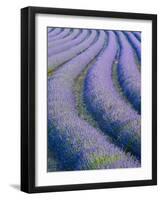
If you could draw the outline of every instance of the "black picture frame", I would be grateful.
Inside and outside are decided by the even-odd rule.
[[[74,190],[96,189],[124,187],[156,185],[157,183],[157,15],[151,14],[128,13],[120,12],[99,11],[93,10],[86,10],[64,9],[56,8],[34,7],[27,7],[21,9],[21,190],[28,193],[46,192],[50,192]],[[152,20],[152,179],[148,180],[129,181],[119,182],[96,183],[86,184],[67,185],[55,186],[48,186],[36,187],[35,184],[35,117],[35,15],[39,13],[40,14],[56,14],[65,15],[82,16],[101,17],[116,18],[125,19],[129,19]]]

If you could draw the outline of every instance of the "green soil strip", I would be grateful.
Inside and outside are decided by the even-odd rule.
[[[88,71],[93,65],[96,61],[96,59],[92,60],[82,72],[75,80],[74,90],[76,106],[78,113],[79,117],[80,117],[85,120],[92,126],[98,129],[99,129],[99,126],[96,120],[94,120],[92,116],[88,111],[85,104],[84,97],[84,82],[87,75]]]

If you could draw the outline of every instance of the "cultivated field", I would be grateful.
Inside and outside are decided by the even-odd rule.
[[[141,166],[141,32],[97,30],[91,29],[53,28],[48,28],[48,172],[55,171],[83,170],[102,169],[127,168],[135,168]]]

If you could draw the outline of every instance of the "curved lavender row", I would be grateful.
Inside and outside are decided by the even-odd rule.
[[[54,47],[49,49],[48,52],[49,53],[48,56],[51,56],[51,54],[56,54],[71,48],[72,47],[79,44],[81,42],[86,38],[89,33],[89,31],[87,30],[83,30],[81,34],[78,34],[80,35],[71,41],[69,41],[64,44]]]
[[[133,32],[133,33],[137,39],[141,42],[141,32]]]
[[[63,30],[62,28],[55,28],[52,32],[48,33],[48,38],[52,38],[61,33]]]
[[[141,76],[137,68],[134,57],[133,50],[126,37],[121,31],[116,31],[118,32],[114,32],[117,34],[120,47],[120,54],[117,72],[118,72],[118,79],[124,93],[129,100],[133,106],[138,112],[140,115],[141,109]]]
[[[97,33],[95,30],[92,30],[90,36],[87,38],[82,42],[78,45],[73,47],[68,50],[62,52],[55,55],[50,56],[48,59],[48,71],[52,71],[53,69],[67,61],[68,61],[89,47],[92,43],[96,37]]]
[[[59,34],[56,36],[52,38],[48,37],[48,47],[53,47],[51,46],[55,43],[54,42],[62,39],[66,37],[70,34],[71,34],[71,29],[64,29],[64,31],[63,31]]]
[[[51,41],[51,43],[49,47],[51,46],[51,49],[53,47],[54,48],[60,45],[62,45],[66,43],[67,42],[71,41],[72,40],[80,34],[81,30],[79,29],[74,29],[71,34],[70,34],[66,37],[59,40],[57,40]]]
[[[55,28],[48,28],[48,33],[52,32],[54,29]]]
[[[88,33],[88,31],[87,30],[83,30],[81,34],[80,35],[80,30],[76,29],[75,29],[72,34],[71,34],[67,37],[61,40],[62,41],[57,41],[54,43],[58,45],[53,47],[52,47],[48,49],[48,56],[50,56],[54,54],[61,53],[59,52],[64,51],[74,46],[75,45],[79,44],[80,42],[84,40]]]
[[[134,35],[130,32],[124,32],[128,39],[130,43],[134,49],[137,55],[139,62],[141,62],[141,44]]]
[[[117,147],[108,141],[106,137],[100,134],[96,129],[91,126],[85,121],[78,117],[77,111],[75,107],[75,98],[73,94],[73,87],[75,79],[87,65],[100,51],[103,47],[105,39],[105,33],[101,30],[98,40],[84,52],[67,63],[57,70],[53,77],[48,80],[48,124],[50,132],[48,134],[48,144],[50,149],[54,151],[61,164],[63,170],[72,170],[113,168],[138,167],[140,166],[140,163],[132,158],[130,155],[127,155]]]
[[[140,122],[140,117],[123,99],[118,92],[115,87],[113,83],[112,76],[113,65],[117,52],[118,47],[116,38],[115,34],[111,31],[109,31],[109,37],[108,44],[106,48],[103,52],[98,58],[96,62],[89,71],[86,77],[85,81],[84,90],[84,94],[85,102],[89,111],[90,111],[102,130],[111,136],[116,140],[116,144],[122,148],[123,148],[129,151],[138,158],[140,159],[140,123],[136,127],[136,121]],[[125,126],[130,122],[130,128]]]

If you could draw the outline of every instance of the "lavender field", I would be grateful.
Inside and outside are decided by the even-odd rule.
[[[141,32],[85,29],[59,28],[48,28],[47,35],[48,33],[48,141],[47,172],[62,171],[85,170],[100,169],[133,168],[141,167]]]

